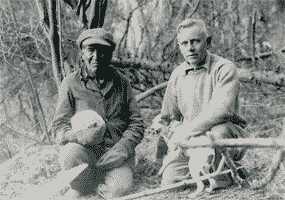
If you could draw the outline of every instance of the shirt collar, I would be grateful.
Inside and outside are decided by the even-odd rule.
[[[87,72],[86,67],[85,65],[82,65],[80,72],[80,77],[81,81],[84,80],[82,81],[87,81],[87,74],[88,76]]]
[[[205,58],[206,60],[204,65],[200,67],[206,68],[208,71],[209,73],[210,67],[210,53],[208,50],[206,53],[206,58]],[[186,76],[188,72],[188,71],[192,69],[194,69],[194,67],[190,65],[186,62],[185,63],[185,67],[184,71]]]
[[[86,65],[83,64],[80,71],[80,79],[82,82],[83,80],[86,87],[96,91],[99,91],[103,92],[104,95],[112,88],[113,84],[113,77],[112,75],[110,76],[109,77],[103,85],[104,85],[102,89],[100,90],[98,85],[94,78],[88,75],[88,72],[86,68]],[[115,71],[112,69],[110,70],[112,70],[111,74]]]

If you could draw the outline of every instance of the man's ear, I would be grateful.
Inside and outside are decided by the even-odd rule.
[[[84,61],[86,58],[85,54],[82,52],[81,55],[81,59]]]
[[[210,47],[211,46],[212,36],[210,35],[206,38],[207,46]]]

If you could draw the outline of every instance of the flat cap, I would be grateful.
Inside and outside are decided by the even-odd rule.
[[[113,38],[112,33],[109,32],[102,28],[96,28],[92,29],[88,29],[83,31],[79,36],[77,40],[77,45],[78,45],[80,49],[82,49],[82,45],[99,44],[109,46],[115,48],[116,45]]]

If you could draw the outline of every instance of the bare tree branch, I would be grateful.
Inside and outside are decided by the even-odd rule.
[[[254,58],[256,54],[256,50],[255,46],[256,42],[256,30],[257,16],[257,12],[255,8],[252,15],[252,59],[251,57],[253,69],[256,69],[257,65],[256,67],[256,62],[255,58]]]
[[[133,194],[117,198],[113,198],[112,200],[126,200],[131,199],[148,196],[154,194],[162,192],[168,190],[176,188],[183,186],[189,185],[197,182],[200,181],[215,177],[216,176],[222,174],[226,174],[231,172],[230,168],[229,170],[225,170],[220,173],[219,172],[219,171],[209,174],[201,176],[198,178],[187,180],[182,181],[177,183],[166,185],[163,186],[158,188]],[[242,167],[238,167],[237,169],[244,168]]]
[[[42,24],[46,24],[48,28],[50,26],[48,12],[47,5],[47,1],[45,0],[35,0],[37,5],[40,18],[40,20]]]
[[[45,48],[46,44],[44,43],[45,42],[39,39],[34,35],[30,34],[30,38],[31,37],[34,39],[36,46],[38,50],[39,55],[43,57],[46,61],[48,61],[52,62],[52,61],[48,56],[44,55],[44,54],[41,49],[39,43],[40,41]]]
[[[33,94],[35,96],[37,103],[38,106],[42,116],[43,131],[44,129],[46,134],[47,134],[47,128],[46,121],[44,113],[39,97],[39,95],[35,86],[32,78],[32,74],[30,70],[28,61],[25,58],[25,56],[21,48],[21,43],[19,38],[18,36],[17,40],[19,48],[20,53],[24,60],[25,65],[29,80],[30,83],[32,88]],[[14,17],[14,13],[12,8],[10,2],[9,3],[10,9]],[[14,22],[17,26],[18,24],[16,18],[14,18]],[[51,142],[48,137],[48,139],[50,144],[51,144]],[[9,1],[11,0],[7,0]]]

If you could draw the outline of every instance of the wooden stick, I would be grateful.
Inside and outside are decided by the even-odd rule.
[[[211,142],[199,141],[195,141],[195,144],[186,143],[177,143],[179,146],[187,148],[207,147],[238,147],[257,148],[275,148],[279,149],[285,147],[285,139],[279,138],[240,138],[236,139],[226,139],[216,140],[215,142]]]
[[[162,187],[146,191],[141,192],[118,198],[114,198],[111,200],[123,200],[132,199],[144,196],[147,196],[164,191],[171,189],[178,188],[176,187],[184,186],[200,181],[215,177],[216,176],[222,174],[230,173],[232,171],[229,169],[224,171],[223,171],[220,173],[216,172],[209,174],[205,175],[195,179],[187,180],[177,183],[169,185],[162,186]],[[241,167],[236,168],[238,169],[245,168],[241,166]]]

